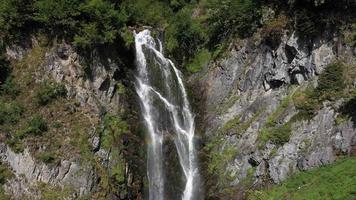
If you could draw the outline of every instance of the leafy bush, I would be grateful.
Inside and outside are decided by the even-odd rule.
[[[190,9],[183,9],[175,15],[170,21],[170,24],[167,29],[166,36],[167,49],[180,64],[187,63],[190,59],[196,52],[199,47],[203,44],[206,39],[206,37],[203,32],[203,28],[195,21],[190,18],[192,18]]]
[[[33,6],[36,12],[33,17],[36,21],[42,24],[47,28],[53,33],[60,32],[64,32],[64,34],[71,34],[79,24],[78,18],[80,14],[79,9],[78,10],[81,1],[73,0],[39,0],[34,2]]]
[[[31,8],[32,4],[31,5],[32,0],[2,0],[0,6],[0,39],[12,40],[17,38],[21,33],[24,28],[25,24],[31,21],[31,16],[32,12]]]
[[[339,96],[344,88],[345,88],[344,75],[344,64],[340,62],[336,62],[327,66],[319,78],[318,85],[315,91],[315,95],[318,96],[321,101],[326,100],[333,100]]]
[[[209,13],[208,22],[210,26],[209,28],[210,36],[210,43],[216,44],[228,38],[233,36],[246,37],[250,36],[256,29],[259,25],[260,14],[259,10],[259,6],[252,0],[208,0]]]
[[[293,98],[294,103],[296,107],[299,111],[299,115],[306,119],[312,118],[315,114],[321,108],[322,104],[325,100],[333,101],[341,97],[345,88],[345,76],[344,72],[345,66],[342,62],[334,62],[326,67],[324,71],[320,74],[319,78],[318,85],[315,89],[309,87],[304,93],[297,93]]]
[[[81,21],[80,28],[78,32],[74,38],[74,43],[78,46],[83,48],[90,47],[93,45],[113,43],[114,40],[119,36],[120,30],[124,25],[126,18],[125,16],[121,15],[117,9],[115,9],[114,5],[107,1],[103,0],[87,0],[85,3],[81,4],[79,8],[82,16],[85,16],[85,20]]]
[[[151,0],[134,0],[136,1],[124,0],[120,6],[121,8],[121,15],[126,16],[129,24],[149,25],[162,28],[166,26],[168,17],[173,15],[168,5],[161,1]]]
[[[48,130],[47,122],[40,116],[36,115],[38,116],[34,116],[28,123],[28,128],[26,129],[26,133],[31,134],[38,136],[42,134],[44,132]]]
[[[51,101],[60,97],[65,97],[67,92],[65,87],[64,85],[55,83],[51,84],[47,83],[43,83],[40,88],[36,95],[37,100],[38,104],[42,106],[46,105],[51,102]]]

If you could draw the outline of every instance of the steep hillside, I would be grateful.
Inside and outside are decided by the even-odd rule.
[[[147,149],[151,143],[137,92],[137,69],[134,34],[148,28],[156,40],[150,50],[143,48],[142,54],[152,51],[149,60],[158,70],[169,57],[182,73],[187,90],[187,96],[182,82],[166,80],[165,93],[172,94],[168,100],[175,102],[190,97],[184,103],[185,113],[190,105],[195,114],[195,123],[188,123],[198,149],[199,171],[203,184],[195,189],[200,196],[191,199],[326,199],[354,199],[356,190],[353,183],[356,173],[350,169],[355,162],[356,146],[356,0],[292,0],[288,1],[270,0],[85,0],[0,0],[0,199],[149,199],[149,191],[161,189],[149,184]],[[169,180],[165,186],[173,198],[181,199],[181,185],[185,182],[179,161],[174,145],[174,131],[168,118],[170,112],[161,112],[165,115],[157,114],[157,129],[162,128],[166,145],[160,150],[167,156],[163,158]],[[318,180],[328,180],[337,182],[337,193],[329,194],[330,184]],[[149,78],[161,88],[163,75]],[[169,86],[176,89],[177,84],[185,98],[175,96],[181,92],[171,92]],[[167,102],[156,102],[154,106],[165,107]],[[174,113],[178,125],[183,115]],[[156,101],[158,93],[151,98]]]

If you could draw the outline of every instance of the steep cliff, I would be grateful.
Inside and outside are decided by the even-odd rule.
[[[346,104],[352,104],[355,90],[356,73],[355,62],[356,47],[345,44],[342,34],[325,33],[315,38],[302,37],[294,32],[286,32],[281,36],[280,43],[276,48],[260,40],[257,33],[251,38],[230,43],[229,52],[225,57],[210,63],[198,74],[194,74],[189,80],[193,89],[199,96],[196,104],[200,112],[198,116],[205,139],[204,143],[205,161],[202,165],[208,175],[216,175],[205,179],[211,199],[222,199],[245,196],[248,189],[256,188],[273,183],[279,183],[298,171],[306,170],[333,162],[341,155],[355,155],[356,142],[355,117],[351,112],[345,115],[341,108]],[[336,92],[337,96],[329,98],[324,98],[320,88],[320,76],[326,76],[325,69],[336,63],[337,69],[344,68],[343,74],[335,79],[345,80],[345,85]],[[327,88],[332,87],[333,81],[325,83]],[[317,99],[311,104],[307,98]]]
[[[43,43],[43,38],[39,39],[33,37],[30,41],[8,46],[5,53],[11,62],[11,85],[19,91],[12,96],[3,91],[1,101],[7,105],[14,101],[23,108],[16,123],[1,122],[1,132],[2,136],[0,156],[3,164],[14,174],[5,182],[4,189],[6,194],[15,199],[49,199],[87,197],[93,199],[139,199],[143,198],[142,190],[145,177],[145,160],[143,138],[139,131],[139,125],[134,125],[138,118],[136,111],[137,104],[131,90],[132,86],[129,80],[130,72],[130,65],[125,63],[116,56],[114,48],[102,50],[98,49],[80,55],[69,45],[65,43]],[[41,133],[35,134],[30,127],[26,127],[35,116],[40,116],[44,127]],[[59,88],[63,88],[63,95],[56,95]],[[9,85],[10,77],[7,82],[3,85]],[[140,148],[131,148],[135,146],[140,146]]]

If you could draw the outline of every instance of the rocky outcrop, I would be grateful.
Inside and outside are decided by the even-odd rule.
[[[306,87],[316,85],[318,76],[325,68],[329,64],[337,58],[342,58],[349,63],[354,63],[353,48],[344,45],[341,38],[336,35],[326,34],[321,37],[310,40],[299,37],[296,33],[286,34],[282,38],[279,47],[274,50],[264,43],[256,44],[252,39],[244,40],[232,45],[230,55],[220,61],[208,65],[200,74],[196,74],[190,78],[189,82],[203,88],[203,94],[202,101],[205,112],[201,122],[208,143],[219,137],[221,142],[215,150],[223,151],[228,148],[233,148],[237,152],[224,168],[230,180],[228,185],[237,186],[253,171],[253,179],[255,184],[269,180],[278,183],[299,170],[306,170],[314,167],[333,162],[339,154],[350,154],[351,150],[355,145],[356,131],[351,121],[347,121],[335,126],[335,119],[338,114],[335,110],[337,106],[325,105],[312,120],[300,121],[292,124],[290,140],[280,147],[268,142],[262,145],[259,140],[261,130],[265,125],[268,118],[279,113],[275,121],[279,124],[283,124],[289,121],[298,111],[293,104],[288,102],[290,97],[297,91],[303,91]]]
[[[121,90],[125,90],[124,81],[125,72],[119,61],[98,53],[98,50],[93,50],[88,58],[78,54],[70,44],[62,43],[46,48],[45,56],[41,66],[37,66],[32,78],[37,82],[48,81],[53,81],[62,84],[66,87],[68,100],[75,100],[77,108],[72,108],[83,110],[83,115],[89,120],[102,118],[105,113],[118,114],[130,104],[124,98]],[[14,153],[5,143],[0,143],[0,157],[3,162],[7,164],[14,174],[14,178],[8,180],[4,186],[6,193],[15,199],[22,199],[26,198],[35,199],[41,198],[41,192],[38,185],[42,183],[51,187],[57,187],[61,189],[71,188],[72,194],[69,199],[75,199],[99,191],[99,183],[101,178],[99,172],[92,163],[86,163],[74,153],[71,158],[71,152],[65,152],[65,156],[58,158],[59,161],[54,164],[47,164],[40,161],[33,156],[33,149],[25,148],[24,153]],[[101,146],[101,136],[97,128],[97,124],[89,122],[93,125],[88,132],[89,140],[93,157],[98,160],[97,164],[100,165],[100,169],[110,171],[113,165],[120,161],[112,160],[111,152],[104,150]],[[39,43],[34,37],[28,45],[21,46],[13,45],[6,48],[7,57],[15,63],[21,62],[32,49],[38,47]],[[127,163],[121,163],[125,168],[129,183],[125,187],[142,178],[138,175],[134,175]],[[122,191],[112,191],[112,198],[119,199],[134,195],[121,188]],[[130,138],[126,138],[126,142],[130,143]],[[120,197],[115,197],[116,193],[120,193]],[[141,186],[136,186],[138,191]]]
[[[82,165],[75,161],[63,160],[58,164],[51,166],[45,164],[38,161],[32,157],[28,149],[25,149],[23,153],[15,153],[8,147],[2,144],[0,147],[0,156],[3,162],[4,160],[10,166],[15,175],[15,177],[8,181],[5,185],[5,191],[15,199],[21,199],[30,197],[38,200],[41,197],[39,193],[34,192],[39,183],[43,183],[62,188],[69,187],[75,192],[71,196],[77,197],[89,194],[91,192],[95,185],[97,177],[94,172],[93,168],[87,165]]]

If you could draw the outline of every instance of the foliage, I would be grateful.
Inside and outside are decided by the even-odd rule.
[[[343,30],[344,39],[346,43],[350,46],[355,46],[356,44],[356,23],[351,24],[349,27],[348,26],[346,30]]]
[[[166,36],[167,49],[176,59],[179,63],[188,62],[192,55],[194,55],[199,47],[205,40],[205,36],[200,25],[195,21],[191,19],[191,9],[185,8],[176,14],[170,21],[170,23],[167,29]]]
[[[15,101],[13,101],[9,103],[5,102],[0,99],[0,125],[7,124],[16,124],[19,120],[21,116],[24,111],[24,107],[22,105]]]
[[[16,39],[20,36],[21,32],[26,24],[31,20],[32,11],[31,8],[32,3],[31,5],[32,0],[2,0],[0,6],[0,39],[3,40],[11,40]]]
[[[6,180],[12,177],[13,175],[12,173],[4,163],[0,162],[0,186],[2,187],[3,184],[5,184]]]
[[[315,115],[315,112],[319,110],[325,100],[333,101],[342,96],[345,88],[345,75],[344,71],[346,65],[339,61],[328,65],[319,77],[318,86],[314,89],[309,87],[304,93],[298,93],[293,97],[294,103],[296,107],[299,111],[300,115],[304,116],[309,119]]]
[[[0,55],[0,87],[2,83],[3,84],[8,77],[10,73],[10,71],[11,71],[9,66],[9,62],[6,60],[4,55]]]
[[[199,72],[202,68],[208,64],[211,58],[211,53],[206,49],[203,49],[199,50],[191,62],[186,67],[189,72],[194,73]]]
[[[104,149],[110,150],[115,147],[115,149],[112,153],[113,160],[115,160],[110,171],[110,176],[114,178],[117,184],[123,184],[125,179],[125,173],[124,169],[125,169],[124,165],[125,161],[123,152],[125,147],[123,137],[124,139],[125,134],[129,133],[128,123],[121,118],[122,117],[106,114],[104,118],[104,124],[101,137],[101,142]]]
[[[253,0],[208,0],[209,13],[208,22],[210,26],[209,28],[210,38],[210,42],[215,44],[220,42],[227,38],[235,36],[243,37],[247,37],[251,35],[256,29],[259,25],[259,20],[260,16],[259,7]]]
[[[319,97],[320,100],[334,100],[336,96],[337,97],[340,96],[341,92],[345,87],[344,76],[344,64],[340,62],[336,62],[327,66],[319,78],[318,85],[315,91],[315,95]]]
[[[41,116],[37,115],[36,114],[28,123],[28,128],[26,129],[26,133],[30,133],[37,136],[41,135],[44,132],[48,130],[47,122]]]
[[[15,82],[13,77],[11,76],[9,76],[0,87],[0,94],[3,94],[8,95],[14,98],[15,97],[19,94],[20,90],[16,83]]]
[[[289,199],[298,200],[306,199],[321,200],[327,200],[332,199],[336,200],[356,199],[356,167],[355,169],[356,162],[356,158],[348,158],[346,159],[340,160],[333,164],[310,170],[310,171],[301,172],[291,177],[280,185],[275,186],[270,189],[255,191],[251,191],[247,198],[250,200],[269,200],[278,199],[285,200]]]
[[[54,33],[58,31],[63,31],[63,34],[71,34],[75,29],[78,25],[78,18],[80,14],[78,9],[80,4],[83,0],[78,1],[72,0],[39,0],[34,3],[33,7],[36,11],[33,16],[34,20],[40,23]]]
[[[122,14],[127,16],[128,25],[129,24],[141,24],[150,25],[158,27],[160,26],[163,27],[167,24],[166,18],[167,19],[169,15],[170,17],[171,11],[168,6],[161,1],[149,0],[141,0],[131,1],[127,0],[122,2],[121,8],[121,12]],[[156,12],[159,11],[161,12]]]
[[[265,22],[264,26],[262,28],[261,33],[263,37],[267,42],[268,44],[272,46],[276,46],[279,45],[280,41],[288,22],[288,19],[286,15],[282,14],[274,18],[269,20]]]
[[[109,149],[113,147],[116,147],[121,145],[121,136],[129,131],[127,123],[118,116],[110,115],[106,115],[104,118],[104,127],[102,133],[102,144],[105,149]]]
[[[119,31],[122,27],[126,19],[115,9],[114,5],[107,1],[103,0],[86,0],[85,3],[81,4],[79,8],[81,12],[81,15],[85,16],[86,20],[82,21],[80,24],[80,28],[78,32],[74,38],[74,43],[78,46],[83,48],[90,47],[93,45],[113,43],[118,36],[119,35]]]
[[[263,128],[260,132],[259,136],[259,140],[264,144],[268,141],[271,141],[273,144],[278,145],[280,146],[289,141],[291,133],[291,123],[287,123],[283,125],[278,125],[273,127],[265,128]]]
[[[39,90],[36,95],[37,101],[38,104],[42,106],[46,105],[52,101],[60,97],[65,97],[67,92],[65,86],[61,84],[53,83],[48,83],[46,82],[42,84]]]
[[[227,164],[233,160],[237,155],[238,154],[238,150],[232,146],[228,144],[223,145],[224,141],[221,136],[216,136],[210,140],[205,146],[204,149],[207,153],[207,159],[206,164],[207,172],[211,177],[212,175],[211,179],[213,183],[213,187],[217,187],[219,185],[227,186],[228,185],[224,185],[229,183],[229,179],[233,178],[226,172],[226,168]],[[214,182],[216,178],[218,182]]]

